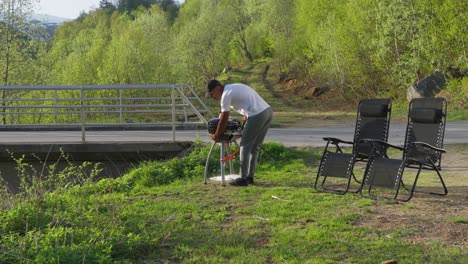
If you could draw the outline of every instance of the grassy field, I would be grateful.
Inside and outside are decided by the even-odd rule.
[[[316,192],[313,188],[317,165],[321,153],[321,149],[288,149],[278,143],[268,143],[264,147],[255,185],[246,187],[222,187],[219,182],[203,183],[204,158],[209,149],[197,143],[190,155],[165,162],[152,162],[144,163],[119,179],[103,179],[96,183],[85,180],[76,185],[56,184],[53,191],[46,191],[39,182],[30,185],[25,194],[13,196],[3,193],[1,199],[0,224],[0,263],[379,263],[393,258],[402,263],[468,263],[467,234],[468,225],[466,182],[450,181],[449,185],[456,185],[462,189],[443,198],[418,194],[410,203],[399,203],[371,200],[351,193],[343,196]],[[217,175],[217,157],[212,157],[210,175]],[[447,177],[466,177],[449,170]],[[459,153],[468,153],[468,145],[457,149]],[[57,178],[65,177],[70,169]],[[422,179],[422,185],[431,183]]]

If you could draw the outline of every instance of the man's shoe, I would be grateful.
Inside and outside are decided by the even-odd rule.
[[[233,180],[230,182],[230,185],[235,186],[248,186],[248,183],[246,179],[242,178],[238,178]]]
[[[253,177],[247,177],[246,179],[248,184],[254,184],[254,180]]]

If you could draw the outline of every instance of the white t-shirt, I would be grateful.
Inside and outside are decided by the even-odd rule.
[[[224,88],[220,103],[221,107],[221,112],[226,112],[232,109],[242,115],[249,117],[254,116],[262,112],[271,106],[262,99],[254,89],[244,84],[236,83],[238,84],[233,84],[225,85]]]

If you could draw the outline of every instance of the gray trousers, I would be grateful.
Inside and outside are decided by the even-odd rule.
[[[241,178],[251,177],[253,178],[255,173],[255,169],[257,164],[259,152],[266,135],[271,123],[273,111],[272,112],[271,106],[262,112],[254,116],[247,118],[243,131],[241,140],[240,145],[240,174]]]

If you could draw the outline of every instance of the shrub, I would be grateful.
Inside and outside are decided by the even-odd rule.
[[[465,109],[468,102],[468,77],[460,79],[451,79],[447,87],[438,95],[444,97],[449,101],[449,105],[451,110],[461,110]]]
[[[267,143],[262,145],[261,154],[261,162],[264,163],[270,163],[285,162],[289,161],[292,157],[291,151],[287,149],[284,145],[278,142],[269,142]]]

